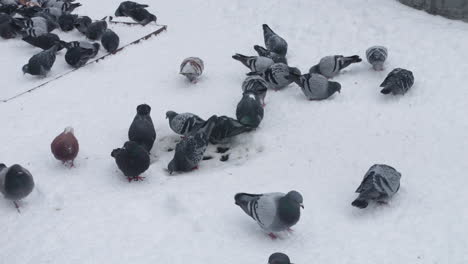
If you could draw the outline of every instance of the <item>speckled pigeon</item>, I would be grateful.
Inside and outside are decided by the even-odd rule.
[[[215,144],[219,144],[224,142],[228,139],[241,134],[252,130],[252,128],[244,125],[235,119],[225,116],[219,116],[210,136],[210,143]]]
[[[327,56],[321,59],[319,63],[311,68],[308,73],[317,73],[322,75],[328,78],[332,78],[338,75],[341,70],[347,67],[351,64],[360,62],[363,60],[357,55],[346,57],[339,55],[333,56]]]
[[[156,139],[156,132],[150,115],[151,107],[146,104],[142,104],[137,107],[137,113],[129,129],[128,134],[129,140],[135,142],[139,144],[146,150],[150,152]]]
[[[272,238],[276,238],[275,232],[279,232],[288,230],[298,222],[300,218],[300,208],[303,207],[303,197],[298,191],[291,191],[286,194],[282,193],[273,193],[257,194],[239,193],[235,195],[235,204],[241,207],[245,213],[254,219],[259,224],[262,229],[268,233]]]
[[[186,136],[191,133],[195,131],[207,122],[195,114],[189,113],[177,113],[173,111],[166,111],[166,118],[169,119],[169,125],[172,130],[179,135]]]
[[[236,116],[238,121],[245,126],[252,128],[257,128],[260,124],[263,118],[264,114],[264,110],[261,103],[259,102],[254,94],[244,93],[242,99],[238,104],[236,110]]]
[[[366,174],[361,184],[356,191],[359,195],[357,199],[352,202],[352,205],[362,209],[367,207],[370,201],[385,202],[391,198],[400,188],[400,182],[401,174],[392,167],[386,165],[382,165],[378,164],[372,166]]]
[[[115,158],[116,163],[118,167],[128,179],[129,182],[133,180],[136,181],[142,180],[145,178],[140,175],[148,169],[150,165],[150,160],[149,153],[141,146],[137,143],[132,141],[127,141],[122,148],[114,149],[110,155]]]
[[[259,56],[247,56],[240,54],[236,54],[232,56],[232,58],[239,61],[244,65],[251,70],[252,73],[262,73],[269,67],[274,64],[274,62],[271,58]]]
[[[210,136],[215,125],[218,117],[214,115],[208,119],[206,123],[195,132],[190,134],[181,141],[176,145],[174,157],[168,165],[168,170],[171,175],[174,172],[185,172],[193,170],[197,168],[199,163],[202,159],[208,145]]]
[[[388,94],[392,93],[393,95],[404,94],[413,86],[414,82],[414,77],[412,72],[408,70],[400,68],[396,68],[388,74],[386,78],[380,86],[384,88],[381,91],[382,94]]]
[[[56,58],[56,53],[58,49],[59,45],[54,45],[53,47],[47,50],[45,50],[37,54],[30,58],[28,64],[24,65],[22,69],[24,73],[28,73],[32,75],[42,76],[43,77],[47,75],[47,74],[50,70],[55,62]]]
[[[17,202],[22,199],[26,197],[31,193],[35,186],[34,181],[32,175],[28,170],[17,164],[7,167],[3,164],[0,164],[0,191],[3,195],[5,199],[13,201],[19,213],[19,207]]]
[[[184,59],[180,67],[180,74],[185,76],[190,82],[195,83],[197,82],[198,78],[202,75],[204,68],[204,63],[200,58],[196,57],[191,57]]]
[[[292,83],[292,81],[287,79],[287,77],[292,73],[301,75],[300,70],[294,67],[290,67],[287,65],[283,63],[276,63],[272,65],[262,74],[261,75],[268,84],[269,88],[270,88],[274,90],[278,90],[282,89],[286,87],[290,84]]]
[[[298,75],[291,73],[287,78],[293,81],[300,86],[305,96],[310,100],[323,100],[328,98],[336,92],[341,92],[341,86],[338,82],[334,82],[330,81],[322,75],[313,73],[313,74]]]
[[[277,54],[281,56],[285,57],[287,53],[288,45],[286,41],[281,37],[274,32],[267,24],[263,24],[263,29],[264,39],[265,45],[268,50]]]
[[[249,76],[243,81],[242,85],[242,89],[244,93],[247,93],[255,95],[256,99],[263,105],[261,106],[265,106],[265,99],[268,88],[268,83],[260,76]]]
[[[270,51],[263,47],[258,45],[255,45],[254,48],[260,57],[261,56],[270,58],[276,63],[283,63],[288,64],[286,57],[280,55],[274,52]]]
[[[382,71],[383,69],[383,65],[386,60],[388,56],[388,52],[386,47],[381,46],[374,46],[367,49],[366,53],[366,57],[369,63],[373,66],[374,70],[378,71]]]
[[[279,252],[275,253],[274,253],[269,257],[268,264],[291,264],[289,257],[286,254]]]

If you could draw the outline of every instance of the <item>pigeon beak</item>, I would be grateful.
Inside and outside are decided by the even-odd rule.
[[[304,209],[304,206],[301,202],[300,206]]]

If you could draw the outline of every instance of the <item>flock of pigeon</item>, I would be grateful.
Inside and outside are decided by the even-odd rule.
[[[16,38],[19,34],[25,42],[44,50],[29,59],[28,63],[23,66],[23,73],[43,77],[47,75],[55,63],[57,52],[66,48],[65,60],[71,67],[80,68],[97,55],[102,45],[107,52],[114,53],[119,48],[120,40],[118,35],[109,28],[105,19],[93,21],[90,17],[73,14],[71,13],[82,4],[72,2],[75,0],[34,0],[28,1],[6,0],[0,0],[0,36],[5,39]],[[151,22],[156,21],[156,16],[146,10],[147,5],[143,5],[128,1],[121,3],[115,12],[115,16],[123,16],[132,18],[135,22],[144,26]],[[89,41],[85,40],[67,42],[60,40],[59,36],[51,32],[57,29],[67,32],[76,29],[86,37]],[[90,41],[101,41],[101,44],[94,42]]]
[[[301,89],[308,100],[324,100],[341,91],[341,84],[328,79],[335,77],[346,67],[362,61],[357,55],[347,57],[339,55],[324,57],[303,76],[298,68],[288,66],[286,57],[288,46],[286,41],[265,24],[263,28],[265,47],[253,46],[259,56],[247,56],[236,53],[233,57],[251,70],[241,86],[243,93],[236,110],[236,118],[212,115],[207,121],[192,113],[178,113],[170,110],[166,114],[170,128],[183,138],[176,144],[173,157],[167,167],[169,173],[179,172],[188,172],[196,169],[203,158],[209,144],[218,144],[240,134],[255,130],[260,124],[264,116],[265,98],[268,89],[280,90],[295,82]],[[70,14],[79,5],[66,1],[53,0],[31,1],[38,4],[21,6],[7,2],[16,2],[0,0],[0,23],[0,33],[2,37],[12,37],[16,34],[22,34],[25,41],[45,50],[36,55],[23,67],[23,71],[35,75],[45,75],[51,68],[55,59],[55,53],[63,47],[67,48],[66,60],[74,67],[80,67],[99,50],[99,43],[77,42],[65,43],[49,31],[59,26],[63,30],[70,30],[74,27],[93,40],[101,39],[102,44],[110,53],[118,48],[118,36],[107,28],[106,22],[101,20],[93,22],[89,18]],[[235,203],[263,229],[273,239],[277,237],[275,233],[287,231],[299,221],[303,202],[303,196],[298,191],[291,191],[285,194],[277,192],[260,194],[239,193],[235,195]],[[145,179],[141,176],[150,166],[150,154],[156,139],[156,132],[150,115],[151,107],[145,103],[137,106],[135,117],[129,128],[128,139],[121,148],[114,149],[111,153],[118,167],[130,182]],[[372,200],[383,204],[399,190],[401,174],[389,165],[377,164],[370,168],[356,191],[359,195],[351,204],[356,207],[365,209]],[[31,193],[34,187],[34,181],[31,173],[20,165],[6,166],[0,163],[0,190],[6,199],[13,201],[19,212],[17,202]],[[74,167],[73,162],[79,152],[79,145],[72,128],[68,127],[51,142],[51,150],[55,158]],[[405,94],[412,86],[414,82],[413,74],[408,70],[397,68],[390,72],[381,85],[383,94]],[[155,16],[146,11],[146,5],[125,1],[117,8],[116,16],[129,16],[143,25],[156,20]],[[200,58],[191,57],[184,60],[180,67],[180,73],[185,76],[192,82],[196,82],[203,72],[204,64]],[[375,70],[384,70],[383,66],[388,54],[386,48],[381,46],[373,46],[366,51],[366,58]],[[282,253],[274,253],[269,258],[269,264],[290,264],[289,257]],[[14,15],[19,14],[22,18]]]

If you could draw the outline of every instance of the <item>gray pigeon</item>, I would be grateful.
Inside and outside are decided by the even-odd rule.
[[[88,28],[88,27],[92,22],[91,18],[87,16],[83,16],[76,18],[76,19],[74,23],[75,28],[81,33],[85,35]]]
[[[356,191],[359,195],[357,199],[352,202],[352,205],[362,209],[368,206],[369,201],[385,202],[389,199],[399,190],[400,186],[400,182],[401,174],[392,167],[385,165],[381,165],[377,164],[372,166],[366,174],[361,184]]]
[[[388,52],[386,47],[381,46],[374,46],[367,49],[366,53],[366,57],[369,63],[373,66],[374,70],[378,71],[382,71],[383,69],[383,65],[386,60],[388,56]]]
[[[290,67],[287,65],[283,63],[276,63],[272,65],[262,74],[261,75],[268,84],[269,88],[276,90],[276,91],[284,88],[288,86],[288,85],[292,83],[292,81],[288,80],[287,77],[288,76],[292,73],[298,75],[296,74],[301,74],[300,70],[294,67]]]
[[[256,99],[261,103],[264,108],[265,104],[265,99],[268,88],[268,83],[260,76],[248,76],[244,81],[242,84],[242,89],[244,93],[249,93],[255,95]]]
[[[250,69],[252,73],[262,73],[269,67],[274,64],[274,62],[271,58],[259,56],[247,56],[240,54],[235,54],[232,58],[239,61],[248,68]]]
[[[6,168],[5,164],[0,164],[0,191],[6,199],[13,201],[19,212],[19,207],[17,201],[21,200],[30,194],[34,188],[34,181],[32,176],[30,172],[21,166],[16,164]]]
[[[313,74],[298,75],[294,74],[289,75],[287,78],[293,81],[300,86],[305,96],[310,100],[323,100],[328,98],[336,92],[341,92],[341,86],[338,82],[334,82],[330,81],[322,75],[313,73]]]
[[[238,121],[232,118],[225,116],[219,116],[210,136],[210,143],[215,144],[219,144],[224,142],[228,139],[241,134],[252,130],[252,128],[244,125]]]
[[[58,24],[54,24],[54,23],[41,16],[36,16],[38,17],[33,17],[29,19],[24,20],[24,27],[23,25],[24,30],[23,30],[27,36],[37,37],[44,34],[51,32],[53,30],[58,27]]]
[[[134,141],[140,145],[149,153],[153,147],[154,142],[156,139],[156,132],[150,115],[151,107],[146,104],[142,104],[137,107],[137,113],[129,129],[128,136],[130,141]]]
[[[392,93],[394,95],[400,94],[404,94],[413,86],[414,82],[414,77],[412,72],[405,69],[397,68],[390,72],[386,78],[380,86],[384,88],[381,91],[382,94],[388,94]]]
[[[24,65],[22,69],[24,74],[28,73],[32,75],[42,76],[42,77],[46,76],[52,67],[56,59],[56,53],[58,49],[59,45],[54,45],[53,47],[47,50],[45,50],[37,54],[30,58],[28,64]]]
[[[101,41],[102,46],[110,53],[114,52],[118,49],[120,41],[119,36],[113,31],[109,29],[107,29],[102,36]]]
[[[107,22],[102,20],[91,23],[89,26],[88,25],[86,32],[86,36],[88,39],[95,40],[100,40],[107,28]]]
[[[263,118],[264,114],[264,110],[261,103],[257,100],[255,95],[248,93],[244,93],[242,99],[238,104],[236,110],[236,116],[238,121],[245,126],[252,128],[257,128],[260,124]]]
[[[319,63],[311,68],[308,73],[317,73],[322,75],[328,78],[332,78],[338,75],[340,71],[348,66],[353,63],[357,63],[363,60],[357,55],[346,57],[339,55],[333,56],[327,56],[321,59]]]
[[[270,51],[263,47],[258,45],[255,45],[254,48],[260,57],[261,56],[270,58],[276,63],[283,63],[288,64],[286,57],[280,55],[274,52]]]
[[[278,253],[274,253],[269,257],[268,264],[291,264],[289,257],[287,255],[283,253],[277,252]]]
[[[263,24],[263,29],[264,39],[265,45],[268,50],[277,54],[281,56],[285,57],[287,53],[288,46],[287,42],[273,31],[267,24]]]
[[[205,124],[206,121],[194,114],[190,113],[177,113],[173,111],[167,111],[166,116],[169,120],[169,125],[172,130],[179,135],[186,136],[195,131]]]
[[[216,124],[217,116],[215,115],[208,119],[206,123],[195,132],[190,134],[181,141],[176,145],[174,157],[168,165],[168,170],[171,175],[174,172],[185,172],[193,170],[197,168],[199,163],[202,159],[207,147],[209,143],[209,139],[213,129]]]
[[[235,195],[235,204],[241,207],[245,213],[254,219],[259,224],[262,229],[268,233],[272,238],[276,238],[275,232],[279,232],[288,230],[298,222],[300,218],[300,208],[303,208],[303,197],[298,191],[291,191],[286,194],[282,193],[250,194],[246,193],[239,193]]]
[[[204,68],[204,64],[202,60],[200,58],[196,57],[191,57],[184,59],[180,67],[180,74],[185,76],[190,82],[195,83],[196,83],[198,79],[201,75],[203,72]]]

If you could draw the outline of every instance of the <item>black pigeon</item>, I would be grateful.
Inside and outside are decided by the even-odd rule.
[[[154,14],[152,14],[147,10],[144,8],[131,9],[128,15],[131,18],[136,22],[144,26],[151,22],[156,22],[157,18]]]
[[[274,253],[269,257],[268,264],[291,264],[289,257],[287,255],[283,253],[277,252],[278,253]]]
[[[61,30],[66,32],[71,31],[74,29],[76,20],[78,17],[77,15],[67,14],[62,14],[58,19],[58,23],[61,29]]]
[[[146,104],[142,104],[137,107],[137,113],[129,129],[128,134],[129,140],[137,143],[141,145],[146,151],[150,152],[153,146],[154,142],[156,138],[156,132],[150,115],[151,107]]]
[[[281,63],[288,64],[287,61],[287,60],[285,57],[278,54],[274,52],[270,51],[263,47],[258,45],[255,45],[254,48],[260,57],[261,56],[270,58],[276,63]]]
[[[0,164],[0,192],[4,195],[5,199],[12,200],[18,210],[19,206],[16,202],[26,197],[31,193],[34,188],[34,181],[32,176],[30,172],[21,166],[16,164],[6,168],[5,164]]]
[[[129,16],[131,10],[133,10],[139,8],[145,8],[149,7],[148,5],[136,3],[136,2],[129,1],[125,1],[121,3],[115,12],[115,16],[120,17],[125,16]]]
[[[37,15],[37,13],[38,13],[44,10],[41,7],[37,6],[22,6],[16,10],[16,12],[25,18],[31,18]]]
[[[176,145],[174,157],[168,165],[168,170],[171,175],[174,172],[185,172],[193,170],[197,168],[199,163],[203,158],[203,156],[209,143],[209,139],[218,117],[215,115],[208,119],[204,126],[200,128],[195,133],[190,134],[181,141]]]
[[[85,35],[89,26],[92,22],[91,18],[87,16],[83,16],[76,18],[74,24],[75,28],[81,33]]]
[[[55,45],[58,45],[58,51],[64,48],[64,44],[56,34],[50,33],[46,33],[46,34],[38,36],[38,37],[27,36],[23,37],[23,39],[22,40],[34,46],[42,49],[45,50],[49,49]]]
[[[149,153],[141,146],[137,143],[132,141],[127,141],[122,148],[114,149],[110,155],[115,158],[116,163],[118,167],[128,179],[130,183],[132,180],[136,181],[143,180],[144,177],[139,176],[149,168],[150,164],[150,160]]]
[[[5,39],[11,39],[16,37],[21,28],[10,15],[0,13],[0,36]]]
[[[12,4],[6,4],[4,5],[0,5],[0,13],[2,13],[10,15],[14,15],[18,9],[19,8],[18,5]]]
[[[109,29],[107,29],[102,36],[101,41],[102,46],[110,53],[114,52],[118,49],[120,40],[118,35],[113,31]]]
[[[100,20],[92,23],[89,25],[86,31],[86,35],[88,39],[94,40],[98,40],[101,39],[102,36],[107,28],[107,22],[105,21]]]
[[[252,128],[244,125],[235,119],[225,116],[221,116],[217,118],[216,123],[211,133],[209,141],[213,144],[217,144],[222,143],[226,140],[233,137],[252,130]]]
[[[96,43],[90,43],[84,41],[80,42],[74,41],[76,42],[71,42],[66,44],[67,50],[65,57],[65,61],[71,66],[77,68],[81,67],[87,63],[88,61],[96,56],[100,48],[100,44]]]
[[[32,75],[42,76],[46,76],[52,67],[56,59],[56,53],[58,49],[59,45],[54,45],[53,47],[47,50],[45,50],[37,54],[30,58],[28,64],[24,65],[22,69],[24,73],[28,73]]]
[[[386,78],[380,86],[384,88],[381,91],[382,94],[388,94],[392,93],[394,95],[400,94],[403,95],[413,86],[414,82],[414,77],[412,72],[408,70],[400,68],[397,68],[390,72]]]
[[[260,124],[263,118],[264,114],[264,110],[261,103],[257,100],[255,95],[250,93],[244,93],[242,98],[240,102],[238,103],[236,111],[236,116],[238,121],[242,124],[251,128],[257,128]]]

